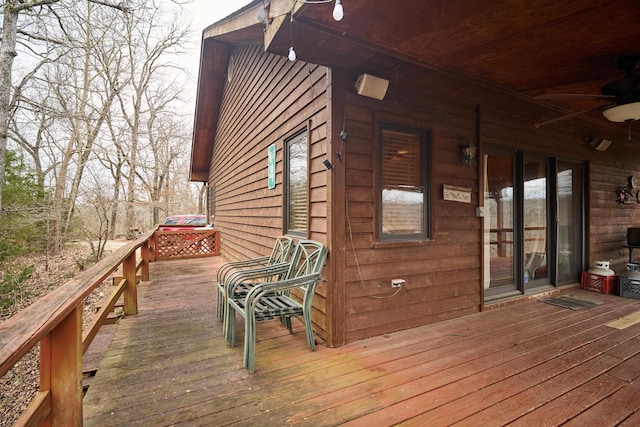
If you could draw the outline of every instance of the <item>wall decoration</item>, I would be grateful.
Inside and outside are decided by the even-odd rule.
[[[462,187],[443,184],[443,198],[444,200],[460,202],[471,203],[471,198],[472,188],[468,187]]]
[[[635,203],[640,203],[640,183],[637,177],[633,176],[628,176],[628,186],[619,186],[616,191],[617,198],[616,199],[617,202],[622,204]]]

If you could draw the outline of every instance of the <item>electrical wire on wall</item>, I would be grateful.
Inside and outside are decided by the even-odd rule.
[[[314,89],[314,85],[312,79],[312,73],[313,71],[310,63],[307,67],[309,87],[310,89],[312,104],[312,110],[314,113],[318,111],[316,104],[316,94]],[[324,166],[329,170],[330,170],[334,167],[328,157],[328,151],[326,145],[327,143],[325,138],[323,153],[323,162]],[[309,121],[310,126],[309,127],[311,130],[311,118],[310,116]]]
[[[351,247],[358,273],[358,277],[363,288],[366,288],[360,265],[358,259],[356,250],[354,245],[353,234],[348,207],[349,203],[347,196],[345,192],[345,212],[347,223]],[[395,290],[392,294],[383,296],[371,295],[366,295],[369,297],[375,299],[386,299],[391,298],[398,294],[402,288],[402,285]]]

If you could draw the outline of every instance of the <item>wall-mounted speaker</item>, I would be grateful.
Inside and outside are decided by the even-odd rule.
[[[608,149],[612,142],[613,141],[599,138],[588,138],[589,145],[593,148],[598,151],[605,151]]]
[[[359,95],[365,96],[380,100],[383,100],[386,94],[389,84],[388,80],[371,75],[365,73],[359,76],[356,82],[355,87]]]

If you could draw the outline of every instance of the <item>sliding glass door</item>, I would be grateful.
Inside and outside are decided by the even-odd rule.
[[[583,267],[584,252],[583,225],[584,221],[583,208],[583,184],[584,180],[582,164],[557,161],[557,222],[558,226],[557,239],[557,280],[559,284],[572,282],[581,274]]]
[[[484,160],[484,280],[486,300],[541,291],[560,284],[579,280],[583,258],[583,207],[582,164],[562,161],[549,157],[494,148],[486,148]]]

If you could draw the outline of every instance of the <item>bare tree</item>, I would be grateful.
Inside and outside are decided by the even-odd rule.
[[[3,20],[2,39],[0,43],[0,211],[2,207],[2,201],[1,196],[5,173],[4,166],[7,144],[8,130],[11,112],[11,96],[12,74],[14,59],[17,55],[16,48],[19,29],[18,25],[19,15],[23,12],[48,7],[62,1],[60,0],[31,0],[27,2],[20,0],[5,0],[3,11]],[[124,11],[126,7],[121,3],[117,4],[99,0],[88,0],[88,1]],[[46,42],[48,38],[34,34],[30,37],[38,38]]]
[[[174,17],[167,19],[162,15],[162,11],[154,7],[152,1],[141,0],[135,7],[135,12],[129,15],[125,24],[128,41],[129,72],[127,76],[131,91],[117,93],[122,115],[130,133],[128,150],[126,150],[128,170],[126,174],[127,185],[125,210],[127,228],[132,229],[137,228],[134,206],[137,200],[136,185],[139,175],[139,153],[152,144],[148,123],[155,123],[151,110],[168,103],[178,98],[176,94],[161,91],[162,82],[171,79],[170,75],[184,70],[171,61],[181,50],[188,39],[189,32],[186,26]],[[150,101],[157,107],[149,106]]]

